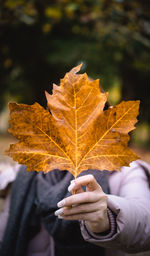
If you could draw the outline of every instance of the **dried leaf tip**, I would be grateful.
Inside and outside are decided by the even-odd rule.
[[[79,64],[79,65],[75,67],[70,70],[70,73],[74,73],[74,74],[78,73],[81,69],[83,65],[83,63]]]

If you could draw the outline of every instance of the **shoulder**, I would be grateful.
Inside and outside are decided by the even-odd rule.
[[[122,187],[129,184],[130,183],[134,184],[140,182],[140,184],[144,183],[148,184],[148,183],[150,180],[150,164],[147,163],[141,160],[132,161],[129,167],[122,167],[120,171],[114,171],[110,173],[108,181],[109,183],[111,193],[116,195],[120,193],[119,192],[121,188]]]
[[[5,189],[8,185],[8,184],[13,182],[15,179],[20,168],[20,165],[15,163],[14,164],[7,162],[9,163],[3,162],[1,162],[0,165],[0,191]]]

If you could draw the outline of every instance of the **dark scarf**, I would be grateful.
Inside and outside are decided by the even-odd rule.
[[[94,255],[104,255],[104,249],[84,241],[81,235],[78,221],[69,221],[58,219],[54,214],[54,212],[57,208],[57,202],[70,195],[67,189],[73,176],[68,172],[55,170],[45,175],[42,173],[36,174],[36,172],[31,172],[27,173],[23,165],[13,185],[10,207],[10,213],[2,245],[0,249],[0,256],[21,256],[26,255],[26,251],[28,242],[40,229],[40,225],[39,225],[41,217],[44,224],[49,233],[53,236],[55,243],[55,256],[75,256]],[[84,171],[81,175],[92,173],[102,187],[104,192],[108,193],[107,173],[94,170],[88,170],[85,174]]]
[[[26,170],[25,166],[21,166],[20,170],[14,183],[13,183],[11,195],[9,214],[9,216],[6,228],[4,233],[3,240],[3,241],[0,247],[0,255],[3,256],[18,256],[25,255],[24,252],[25,252],[27,248],[26,247],[29,236],[30,236],[28,228],[28,224],[30,221],[34,207],[35,194],[36,190],[35,191],[36,185],[36,173],[34,172],[27,173]]]

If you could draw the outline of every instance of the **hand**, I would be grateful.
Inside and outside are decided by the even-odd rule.
[[[73,195],[64,199],[57,204],[60,209],[55,212],[55,215],[59,217],[57,218],[62,218],[68,220],[85,220],[88,226],[92,232],[98,233],[107,231],[110,227],[109,221],[107,213],[107,197],[100,186],[95,179],[93,175],[86,175],[81,177],[80,177],[75,180],[72,180],[70,185],[67,189],[71,192],[72,190]],[[87,187],[86,188],[86,192],[85,193],[82,187],[83,186]]]

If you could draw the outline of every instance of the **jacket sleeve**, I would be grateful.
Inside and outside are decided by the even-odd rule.
[[[141,166],[146,165],[141,161],[137,161],[132,163],[130,167],[126,167],[122,168],[122,172],[111,174],[109,182],[111,193],[108,197],[108,206],[111,211],[115,217],[116,223],[116,231],[112,232],[112,235],[103,236],[102,234],[94,234],[87,228],[86,223],[82,222],[81,225],[81,231],[83,238],[87,241],[106,248],[118,249],[130,253],[135,253],[143,251],[150,250],[150,192],[148,180],[143,167]],[[147,163],[146,168],[150,173],[150,167]],[[111,219],[110,220],[110,224],[112,228],[112,226]]]
[[[9,163],[1,162],[0,165],[0,243],[1,245],[3,235],[7,222],[9,213],[10,197],[10,187],[9,190],[5,191],[8,185],[8,184],[12,183],[15,179],[19,169],[19,165],[12,165]],[[2,199],[1,197],[2,194]]]

